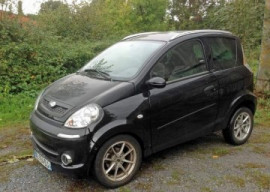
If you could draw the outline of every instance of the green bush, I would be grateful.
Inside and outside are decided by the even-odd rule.
[[[0,38],[2,40],[0,48],[0,83],[1,81],[0,93],[5,95],[12,94],[24,93],[32,95],[38,90],[59,78],[68,74],[74,72],[83,66],[88,61],[101,51],[114,42],[113,40],[109,41],[101,41],[97,43],[88,40],[84,40],[74,42],[70,40],[47,36],[45,37],[40,37],[41,34],[36,34],[35,26],[22,28],[17,26],[20,24],[12,21],[12,25],[6,25],[0,30],[3,35]],[[29,36],[29,32],[37,36],[40,38],[33,39],[33,36]],[[38,33],[42,33],[39,30]]]

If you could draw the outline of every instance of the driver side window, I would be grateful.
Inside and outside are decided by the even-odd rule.
[[[165,79],[167,81],[171,81],[176,80],[180,78],[185,77],[206,71],[207,71],[203,49],[202,44],[197,40],[192,40],[185,42],[178,45],[169,50],[167,53],[164,54],[151,71],[150,75],[152,76],[150,77],[161,77]]]

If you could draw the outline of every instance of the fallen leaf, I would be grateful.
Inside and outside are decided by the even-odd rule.
[[[18,162],[19,160],[15,158],[14,158],[10,160],[8,160],[8,163],[12,164]]]
[[[25,161],[31,162],[35,159],[32,158],[29,158]]]
[[[215,159],[219,158],[219,156],[215,155],[213,155],[212,158]]]

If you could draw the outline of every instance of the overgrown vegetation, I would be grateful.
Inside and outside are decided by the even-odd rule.
[[[37,26],[27,23],[22,27],[20,25],[17,20],[12,20],[8,19],[0,22],[0,28],[1,32],[0,41],[1,46],[0,49],[0,80],[2,84],[0,88],[0,93],[5,96],[12,94],[12,95],[22,93],[26,94],[29,96],[34,97],[37,91],[59,78],[78,69],[96,54],[114,42],[115,40],[92,41],[74,40],[67,38],[63,38],[47,34]]]
[[[65,1],[57,1],[48,0],[41,5],[41,9],[37,15],[24,16],[21,9],[18,15],[11,13],[13,0],[2,0],[0,4],[1,9],[7,11],[0,14],[0,108],[0,126],[27,121],[34,104],[34,99],[40,90],[59,78],[77,70],[101,51],[126,35],[139,32],[197,29],[220,29],[230,31],[240,37],[243,43],[247,59],[252,68],[256,72],[259,61],[264,5],[265,0],[231,0],[227,1],[221,0],[200,0],[196,1],[182,0],[121,0],[117,1],[111,0],[86,0],[81,3],[66,4]],[[266,98],[259,101],[261,107],[256,118],[263,120],[270,105]]]

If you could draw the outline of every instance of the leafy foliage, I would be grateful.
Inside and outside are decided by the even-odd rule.
[[[0,64],[0,80],[2,83],[0,90],[3,94],[16,94],[22,92],[27,92],[28,94],[32,94],[38,90],[59,78],[78,69],[100,51],[112,43],[108,41],[104,41],[97,43],[89,41],[80,41],[74,42],[67,39],[60,39],[54,36],[43,36],[44,32],[33,29],[33,26],[25,26],[25,28],[21,28],[15,21],[11,20],[8,24],[4,24],[1,29]],[[27,27],[31,27],[31,30]],[[33,34],[28,32],[33,32]]]
[[[86,1],[82,3],[69,5],[61,1],[55,1],[49,0],[41,5],[41,9],[38,15],[31,15],[29,21],[25,21],[22,15],[0,14],[0,95],[4,95],[24,93],[34,97],[37,91],[59,78],[78,69],[102,50],[123,37],[128,34],[139,32],[152,31],[199,29],[207,28],[229,30],[239,36],[242,40],[248,56],[253,64],[255,70],[258,62],[261,41],[264,0],[167,0],[98,0]],[[1,0],[0,7],[10,7],[12,0]]]
[[[39,14],[40,14],[53,11],[58,10],[62,7],[67,8],[68,10],[68,6],[62,2],[60,1],[56,1],[51,0],[47,1],[41,4],[40,11],[39,9]]]
[[[213,28],[231,31],[239,37],[247,50],[250,50],[260,45],[261,43],[262,31],[264,11],[265,1],[263,0],[237,0],[231,1],[225,4],[215,5],[209,10],[204,22],[204,28]]]

